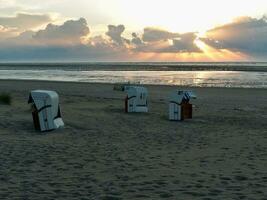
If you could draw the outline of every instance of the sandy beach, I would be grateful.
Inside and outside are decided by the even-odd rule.
[[[14,81],[2,80],[0,84],[0,92],[7,92],[11,94],[13,101],[11,106],[0,104],[0,199],[94,199],[99,200],[134,199],[213,200],[224,199],[267,199],[267,90],[261,89],[196,88],[190,88],[196,92],[198,99],[193,101],[194,105],[194,119],[180,123],[168,121],[168,107],[167,100],[171,91],[175,91],[178,87],[164,86],[147,86],[149,91],[149,114],[124,114],[124,92],[113,91],[113,85],[105,84],[99,84],[29,81]],[[44,134],[34,131],[30,109],[27,103],[29,92],[34,89],[43,89],[54,90],[59,93],[65,128]]]

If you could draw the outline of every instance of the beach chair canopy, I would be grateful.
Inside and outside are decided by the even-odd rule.
[[[169,120],[176,121],[181,121],[187,119],[192,119],[192,115],[193,111],[192,108],[192,104],[190,104],[190,100],[197,97],[196,96],[192,91],[177,91],[173,93],[172,93],[170,97],[169,108]]]
[[[41,90],[33,90],[35,91],[31,91],[28,102],[32,104],[34,108],[33,112],[34,118],[35,127],[41,130],[42,131],[47,131],[59,128],[60,127],[64,126],[63,119],[62,121],[61,114],[59,104],[59,98],[57,93],[53,91]],[[37,120],[39,124],[37,126]]]
[[[145,104],[147,100],[147,97],[148,93],[146,88],[144,87],[140,87],[130,86],[132,87],[127,87],[126,89],[128,97],[129,98],[136,98],[139,102],[141,104]]]
[[[127,87],[126,93],[127,91],[126,106],[126,112],[148,112],[148,108],[147,101],[148,93],[146,88],[145,87],[141,87],[131,86],[132,87]]]
[[[182,102],[186,103],[190,102],[191,98],[192,99],[198,98],[197,97],[194,92],[190,91],[177,91],[173,93],[172,93],[170,97],[170,101],[179,104],[184,103]]]

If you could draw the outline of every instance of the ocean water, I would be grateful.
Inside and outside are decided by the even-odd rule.
[[[97,62],[89,63],[91,62],[69,63],[38,63],[0,63],[0,70],[16,70],[20,69],[29,70],[53,70],[58,69],[56,70],[85,71],[99,70],[106,71],[161,71],[222,71],[261,71],[267,72],[267,62]]]
[[[28,68],[12,67],[11,69],[4,67],[0,68],[0,79],[30,80],[60,81],[73,82],[103,83],[121,83],[128,82],[144,84],[161,85],[193,86],[194,87],[221,87],[244,88],[267,88],[267,72],[263,71],[216,71],[208,70],[196,71],[192,70],[188,71],[184,71],[156,70],[131,70],[96,70],[93,69],[87,70],[80,68],[67,67],[69,68],[57,68],[57,69],[50,67],[34,68],[32,67]]]

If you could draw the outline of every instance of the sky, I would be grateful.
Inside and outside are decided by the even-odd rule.
[[[48,0],[44,1],[34,0],[0,0],[0,62],[25,61],[60,61],[64,62],[73,61],[154,61],[201,62],[242,61],[267,61],[267,0],[217,0],[153,0],[137,0],[133,1],[121,0]]]

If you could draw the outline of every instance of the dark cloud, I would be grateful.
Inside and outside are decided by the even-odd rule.
[[[107,30],[106,35],[110,37],[113,42],[118,45],[122,45],[126,44],[124,43],[129,44],[130,41],[129,40],[122,37],[122,35],[125,30],[125,26],[123,25],[113,26],[115,25],[108,25],[108,32]]]
[[[114,43],[102,36],[97,36],[90,38],[89,42],[87,45],[88,50],[90,51],[90,55],[94,54],[97,57],[111,57],[119,54],[124,55],[129,53],[130,51],[130,49],[123,44],[121,45],[114,44]]]
[[[201,50],[196,46],[195,41],[197,39],[197,35],[194,33],[188,33],[182,34],[176,33],[172,33],[172,34],[168,36],[168,34],[159,34],[152,40],[148,42],[138,40],[141,38],[138,38],[135,34],[133,38],[138,45],[136,45],[136,51],[145,52],[166,53],[170,53],[189,52],[187,53],[196,52],[201,52]],[[172,38],[171,35],[176,38],[174,39],[169,39]],[[158,39],[161,38],[160,40]]]
[[[33,60],[42,61],[62,61],[63,58],[66,61],[89,61],[113,60],[120,59],[129,58],[129,48],[123,45],[116,45],[105,37],[101,36],[96,36],[89,39],[87,44],[82,44],[80,41],[80,37],[90,32],[85,28],[87,23],[83,19],[75,21],[72,20],[65,22],[62,26],[50,25],[45,29],[36,33],[31,31],[21,33],[19,36],[7,39],[7,40],[0,42],[0,60],[3,61],[7,60],[20,61],[35,61]],[[65,43],[70,44],[70,41],[73,42],[68,47]],[[73,41],[77,41],[74,44]]]
[[[207,38],[201,37],[203,38],[199,38],[199,39],[209,46],[210,46],[216,49],[222,49],[226,47],[220,42],[220,41],[208,38]]]
[[[122,46],[115,45],[108,40],[102,36],[97,36],[90,38],[89,43],[88,42],[87,47],[91,49],[92,52],[94,48],[96,53],[97,51],[98,53],[102,51],[103,52],[112,52],[116,49],[124,48],[126,47]]]
[[[81,45],[70,46],[67,48],[63,46],[37,46],[32,45],[30,46],[12,46],[8,48],[4,48],[0,47],[0,61],[38,61],[36,62],[45,61],[59,61],[57,62],[66,61],[101,61],[124,60],[128,60],[132,58],[129,55],[127,50],[119,49],[115,49],[107,45],[101,45],[99,44],[95,46],[88,45],[84,45],[80,44]]]
[[[168,31],[155,28],[147,27],[149,28],[145,28],[144,31],[143,38],[142,36],[143,41],[148,42],[154,42],[164,40],[173,39],[178,37],[181,35],[178,33],[173,33]]]
[[[4,26],[5,27],[15,28],[21,31],[23,31],[38,27],[39,26],[46,24],[53,21],[51,17],[52,16],[41,14],[34,14],[20,13],[13,17],[0,17],[0,25]]]
[[[167,51],[180,52],[201,52],[201,50],[196,46],[195,41],[197,38],[197,37],[196,33],[185,33],[180,35],[179,39],[173,39],[173,45],[166,49]]]
[[[22,46],[22,45],[26,46],[33,45],[31,46],[35,45],[36,41],[33,40],[33,35],[36,33],[33,31],[26,31],[19,34],[19,35],[14,37],[10,37],[1,42],[0,45],[2,45],[3,47],[3,45],[8,47],[9,46]]]
[[[132,33],[132,41],[131,39],[132,44],[135,44],[133,45],[138,46],[143,45],[143,41],[142,40],[136,33]]]
[[[55,25],[51,24],[47,25],[46,29],[38,31],[33,37],[38,41],[47,44],[51,44],[56,45],[54,44],[63,45],[71,45],[80,44],[81,42],[81,37],[86,36],[90,33],[90,31],[84,18],[80,18],[79,20],[71,20],[67,21],[62,25]]]
[[[231,23],[212,29],[207,32],[207,39],[203,39],[206,43],[216,48],[220,48],[231,49],[237,51],[245,52],[250,53],[267,52],[267,21],[265,17],[258,19],[253,18],[249,17],[241,17]]]

